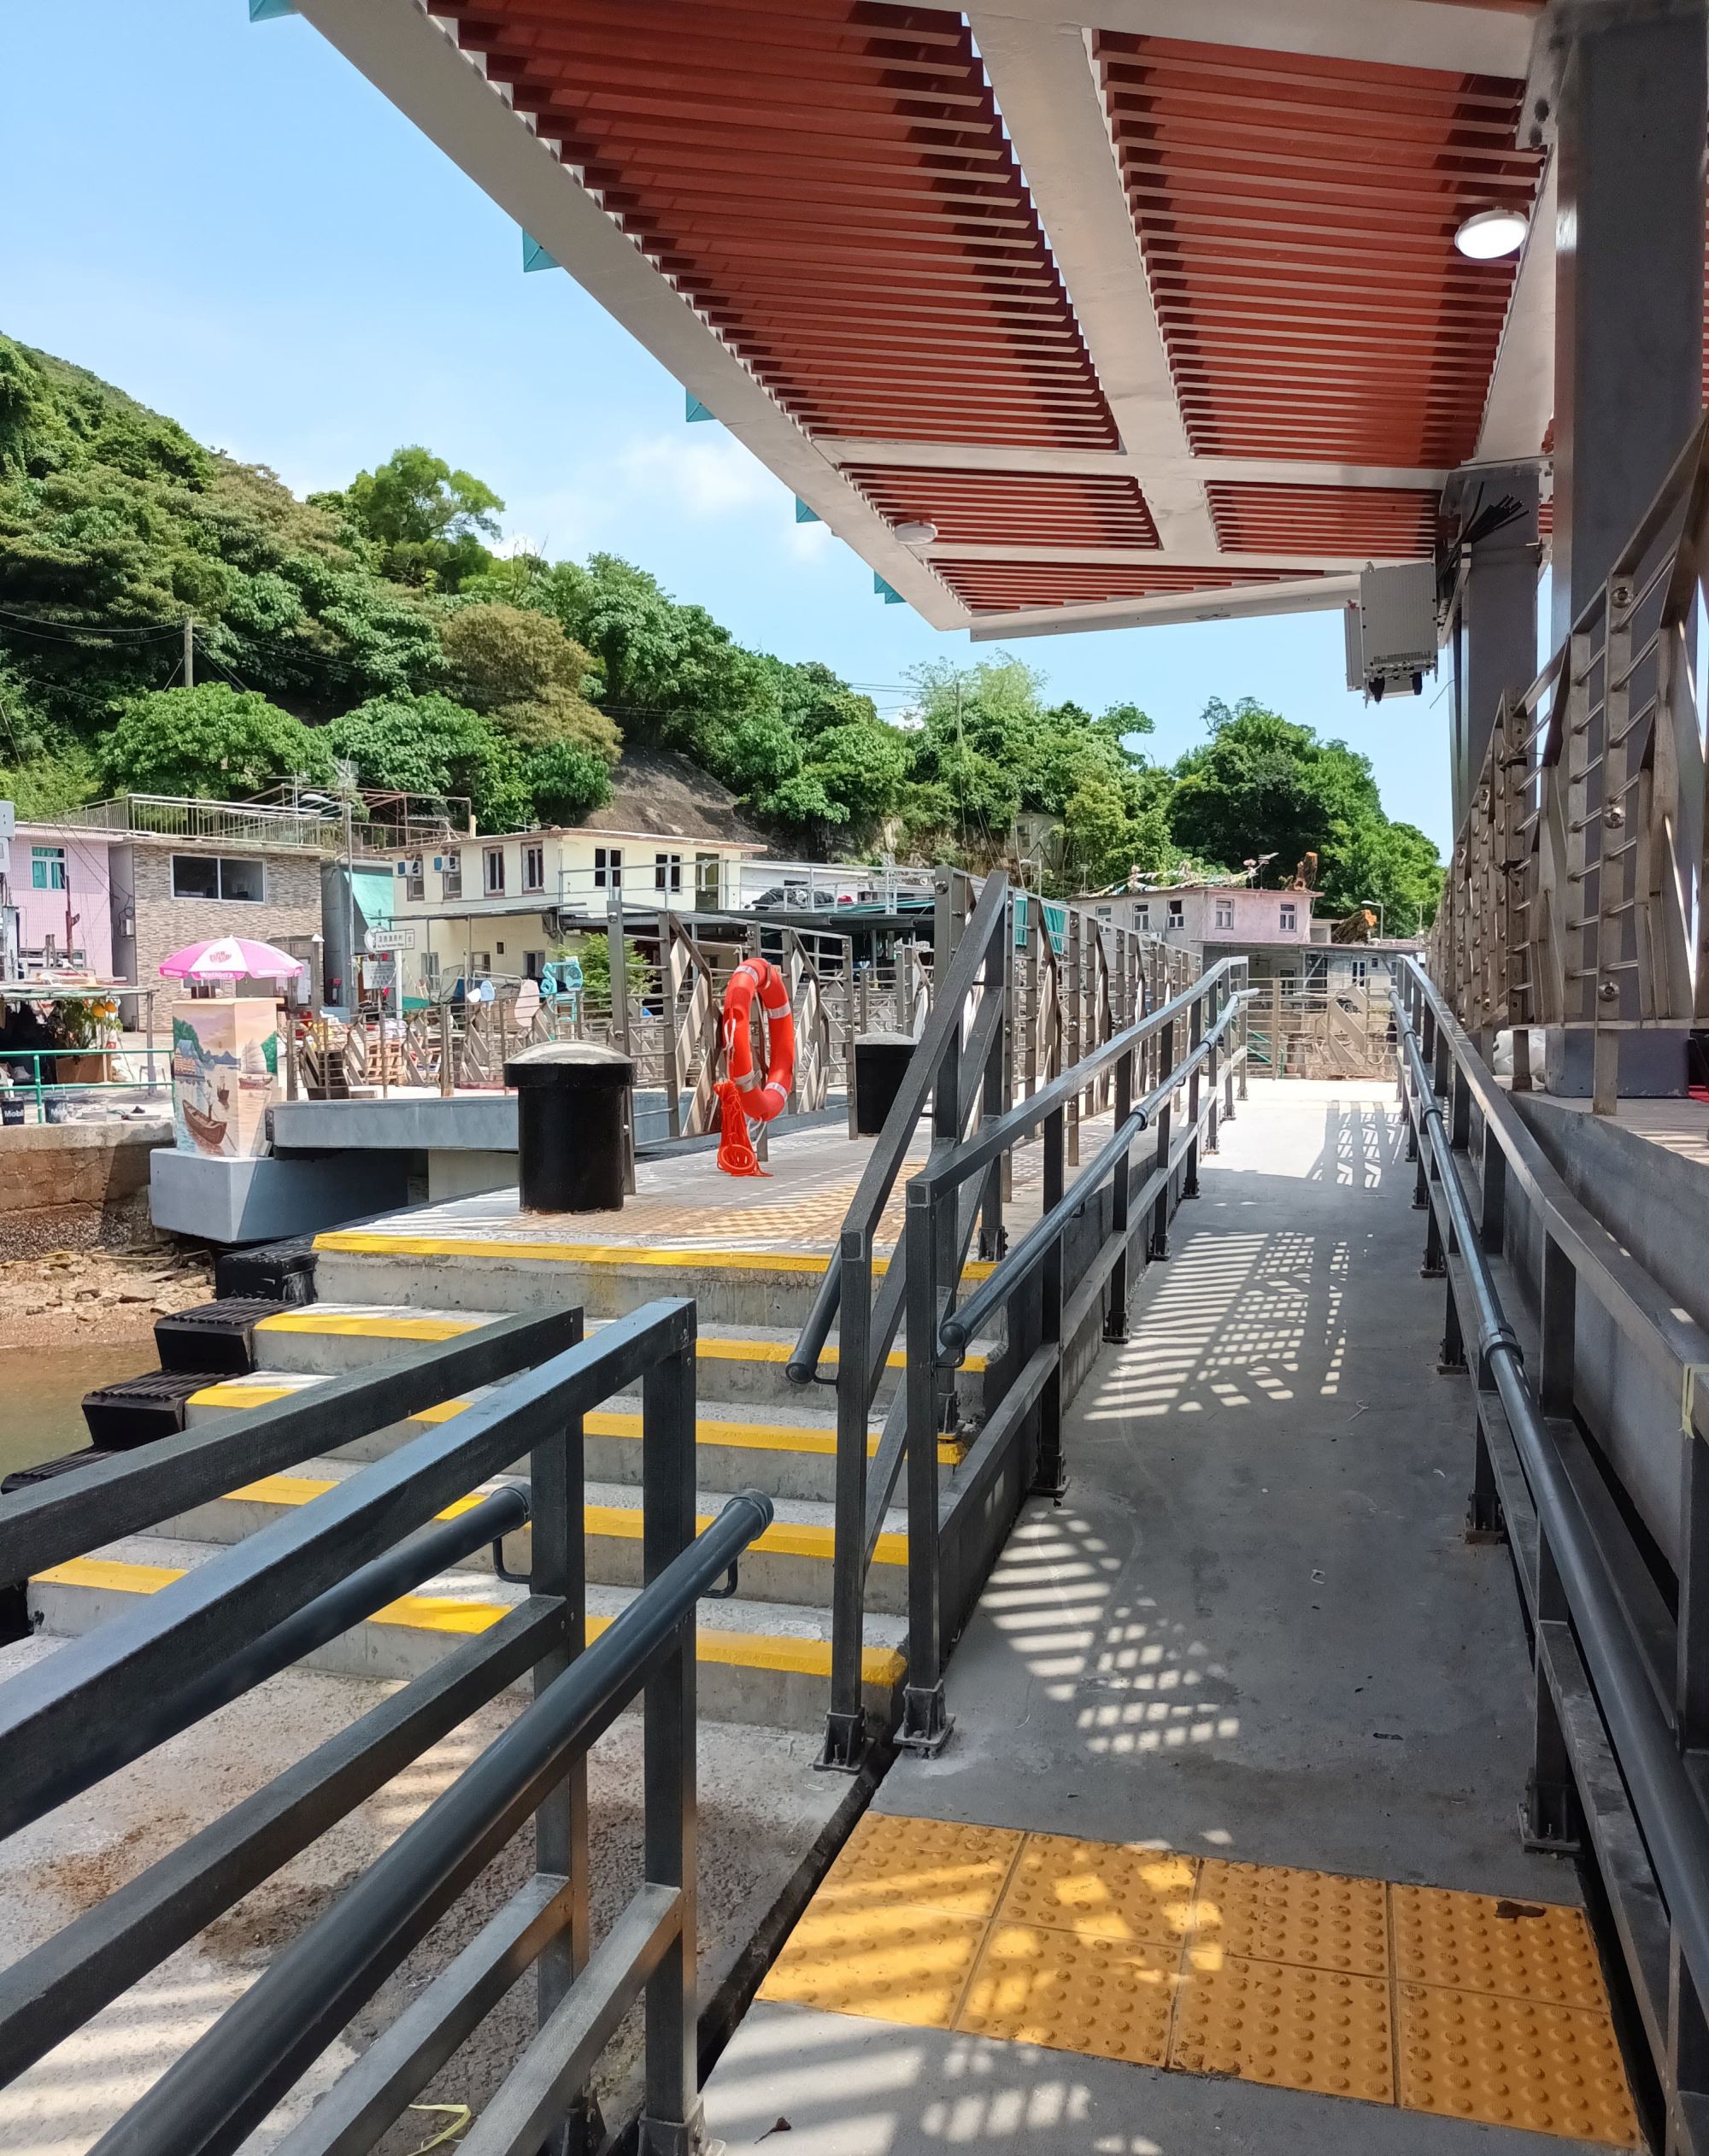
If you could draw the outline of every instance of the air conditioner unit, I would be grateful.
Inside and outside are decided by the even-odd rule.
[[[396,864],[396,875],[399,878],[406,878],[408,872],[408,865],[405,861],[401,861]]]
[[[443,872],[444,867],[444,856],[433,856],[432,863],[432,869],[436,872]]]
[[[1382,701],[1385,695],[1421,695],[1424,675],[1436,673],[1438,642],[1434,562],[1426,561],[1379,567],[1366,566],[1360,573],[1359,598],[1345,608],[1347,685],[1350,690],[1362,691],[1367,701]]]

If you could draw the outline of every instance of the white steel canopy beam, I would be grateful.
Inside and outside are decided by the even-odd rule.
[[[1130,209],[1111,143],[1103,102],[1083,31],[1069,22],[1031,21],[975,6],[967,17],[1129,460],[1149,508],[1166,556],[1184,551],[1214,554],[1217,542],[1203,481],[1195,471]]]

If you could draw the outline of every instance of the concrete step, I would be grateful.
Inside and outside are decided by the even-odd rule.
[[[817,1731],[828,1704],[831,1635],[828,1613],[796,1606],[735,1600],[702,1605],[697,1637],[699,1708],[707,1718]],[[355,1677],[401,1680],[419,1674],[461,1642],[498,1621],[526,1592],[479,1571],[459,1570],[432,1579],[309,1655],[307,1665]],[[52,1637],[75,1637],[134,1611],[141,1599],[166,1587],[215,1553],[217,1545],[150,1536],[130,1538],[43,1572],[28,1583],[30,1618],[38,1631]],[[873,1614],[867,1620],[864,1670],[866,1703],[872,1712],[890,1718],[904,1671],[905,1623],[898,1617]],[[596,1635],[632,1599],[632,1589],[602,1585],[588,1589],[589,1630]]]
[[[255,1334],[257,1373],[340,1374],[475,1330],[504,1313],[385,1302],[318,1301],[261,1321]],[[703,1327],[696,1340],[696,1393],[700,1400],[823,1408],[834,1398],[831,1387],[798,1388],[790,1383],[784,1368],[798,1335],[793,1328],[719,1324]],[[963,1420],[977,1420],[982,1410],[984,1373],[1000,1343],[982,1339],[958,1372],[957,1386]],[[875,1405],[886,1407],[906,1368],[905,1338],[891,1349]],[[837,1346],[834,1333],[820,1359],[820,1369],[828,1373],[837,1366]],[[793,1412],[774,1419],[793,1420]]]
[[[726,1323],[798,1330],[808,1316],[831,1260],[825,1253],[593,1243],[552,1236],[543,1226],[494,1239],[373,1231],[332,1231],[316,1237],[318,1288],[330,1300],[373,1295],[423,1309],[517,1312],[578,1303],[590,1318],[621,1317],[665,1294],[694,1297],[703,1326]],[[970,1262],[964,1276],[970,1284],[990,1273],[990,1263]],[[875,1272],[881,1273],[889,1260],[875,1259]]]
[[[696,1421],[697,1481],[702,1489],[757,1489],[776,1499],[829,1501],[835,1495],[835,1415],[796,1407],[802,1395],[795,1391],[775,1409],[777,1419],[743,1417],[724,1403],[711,1402]],[[637,1484],[642,1472],[640,1398],[615,1396],[584,1421],[584,1466],[590,1480],[620,1484]],[[300,1373],[270,1372],[216,1383],[190,1397],[186,1417],[191,1427],[221,1415],[256,1408],[329,1381],[325,1377]],[[332,1456],[352,1461],[375,1460],[482,1395],[477,1388],[466,1396],[332,1448]],[[946,1472],[959,1465],[966,1448],[961,1442],[946,1438],[940,1442],[939,1462]],[[876,1428],[869,1434],[869,1458],[876,1454],[879,1440]]]
[[[738,1595],[744,1600],[825,1608],[832,1598],[833,1514],[829,1503],[778,1499],[776,1520],[752,1545],[739,1566]],[[357,1462],[330,1457],[305,1462],[297,1472],[266,1477],[166,1522],[147,1537],[223,1545],[236,1543],[318,1497],[360,1469]],[[586,1566],[589,1581],[602,1585],[637,1588],[642,1583],[642,1493],[631,1484],[589,1482],[584,1490]],[[868,1583],[868,1607],[900,1615],[906,1609],[907,1542],[905,1515],[894,1513],[878,1542]],[[531,1534],[526,1529],[505,1539],[504,1569],[526,1575],[531,1566]],[[697,1497],[697,1513],[702,1528],[721,1510],[729,1492],[703,1489]],[[449,1519],[476,1499],[523,1477],[493,1479],[438,1516]],[[490,1549],[464,1559],[461,1569],[493,1573]]]

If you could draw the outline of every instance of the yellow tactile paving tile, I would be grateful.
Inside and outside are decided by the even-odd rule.
[[[1641,2146],[1618,2047],[1607,2014],[1524,2000],[1404,1983],[1397,1987],[1401,2103],[1407,2108],[1631,2148]]]
[[[984,1921],[915,1905],[820,1911],[816,1902],[802,1919],[761,1988],[761,1997],[911,2025],[950,2028],[954,2022],[986,1931]]]
[[[1031,1834],[1004,1895],[999,1915],[1017,1924],[1068,1930],[1081,1937],[1178,1945],[1192,1924],[1195,1865],[1193,1859],[1166,1850],[1096,1842],[1043,1834]]]
[[[993,1915],[1024,1838],[1020,1832],[868,1813],[860,1821],[819,1889],[813,1906],[827,1914],[913,1904],[957,1916],[986,1920]]]
[[[1226,2075],[1281,2087],[1387,2103],[1394,2102],[1394,2064],[1389,1984],[1383,1978],[1227,1956],[1214,1969],[1189,1971],[1182,1980],[1169,2058],[1170,2065],[1189,2072]]]
[[[1606,1995],[1593,1941],[1582,1912],[1576,1908],[1398,1884],[1391,1888],[1395,1975],[1403,1981],[1528,1999],[1589,2009],[1604,2009]]]
[[[1212,1968],[1225,1955],[1379,1977],[1389,1975],[1388,1921],[1383,1882],[1307,1871],[1205,1859],[1201,1865],[1189,1958],[1195,1968]]]
[[[1152,2066],[1162,2066],[1167,2055],[1179,1947],[1078,1935],[1069,1932],[1010,1924],[1000,1920],[992,1925],[955,2027],[964,2032]]]
[[[858,1826],[761,1990],[764,1997],[1143,2065],[1377,2102],[1624,2148],[1641,2144],[1590,1933],[1580,1911],[1365,1878],[1196,1857],[1164,1848],[871,1814]]]

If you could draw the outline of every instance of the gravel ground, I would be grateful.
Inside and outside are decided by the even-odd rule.
[[[525,1704],[511,1695],[484,1709],[0,2094],[0,2149],[8,2156],[80,2156],[113,2121],[477,1754]],[[395,1689],[302,1671],[283,1674],[0,1847],[0,1962],[9,1965]],[[699,1888],[702,1984],[708,1989],[745,1944],[851,1789],[843,1778],[813,1772],[816,1738],[760,1728],[707,1724],[700,1730]],[[531,1834],[524,1833],[496,1860],[244,2147],[245,2156],[268,2151],[321,2091],[520,1884],[532,1865]],[[637,1717],[625,1716],[590,1755],[592,1914],[596,1939],[640,1882],[641,1731]],[[526,1978],[423,2093],[423,2100],[482,2107],[533,2030],[532,1980]],[[608,2049],[599,2082],[609,2104],[639,2059],[638,2013]],[[445,2124],[443,2117],[408,2115],[378,2147],[383,2156],[409,2156]],[[55,1642],[29,1642],[0,1649],[0,1681],[52,1653]]]
[[[120,1249],[56,1250],[38,1257],[0,1261],[0,1343],[10,1346],[59,1344],[91,1336],[110,1340],[128,1334],[146,1336],[156,1318],[213,1299],[213,1254],[203,1248],[168,1241]]]

